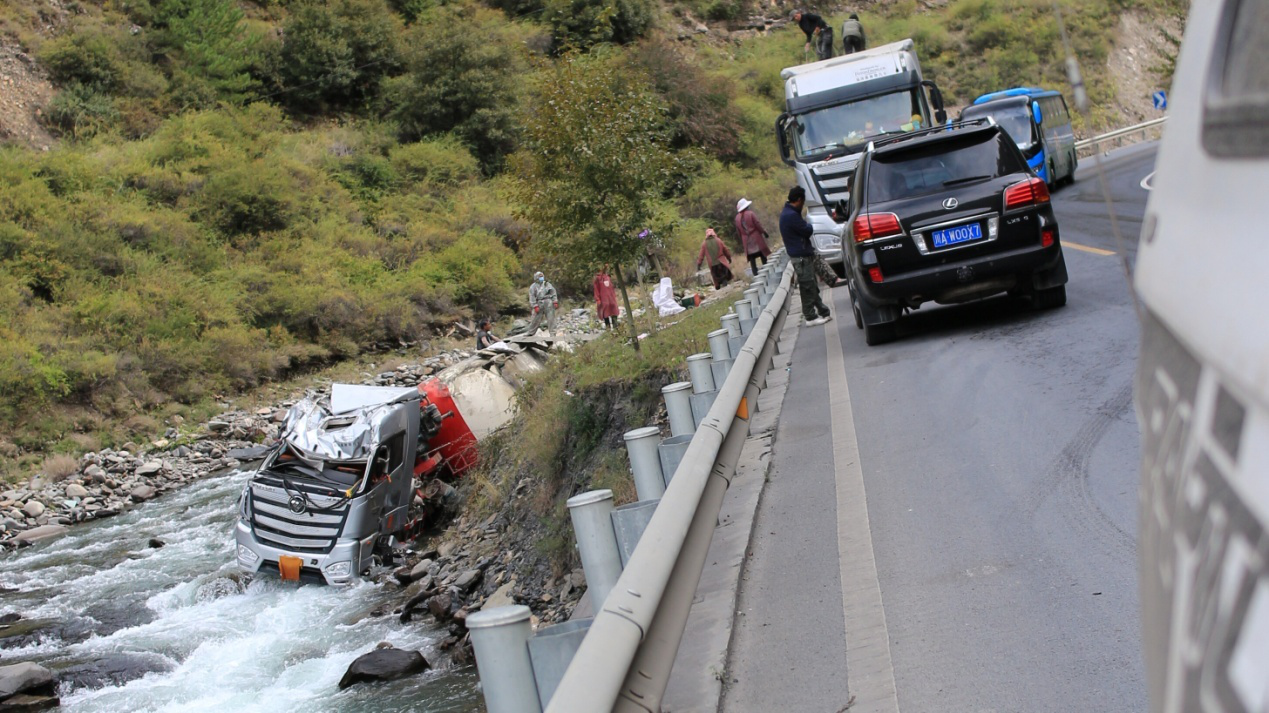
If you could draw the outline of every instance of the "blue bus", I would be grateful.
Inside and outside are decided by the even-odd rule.
[[[1073,181],[1077,163],[1074,135],[1066,103],[1060,92],[1038,88],[1020,87],[981,95],[961,113],[961,119],[966,120],[990,116],[1009,133],[1023,153],[1034,172],[1050,186]]]

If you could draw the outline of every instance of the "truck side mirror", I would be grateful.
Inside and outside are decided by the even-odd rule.
[[[927,88],[929,92],[930,101],[934,109],[934,117],[936,125],[941,125],[946,123],[947,119],[947,113],[945,109],[944,100],[942,96],[941,91],[934,82],[925,79],[921,84]]]
[[[1032,102],[1031,107],[1035,124],[1042,125],[1043,121],[1043,114],[1038,102]]]
[[[780,115],[776,120],[775,127],[779,149],[782,161],[788,165],[793,166],[794,162],[790,157],[791,152],[788,142],[787,127],[791,118],[789,114],[785,113]]]

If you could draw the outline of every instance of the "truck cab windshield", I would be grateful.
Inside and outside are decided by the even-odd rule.
[[[922,93],[916,89],[909,89],[807,112],[796,117],[793,145],[799,160],[827,153],[839,154],[856,153],[863,150],[868,140],[888,134],[903,133],[927,126],[929,113]]]

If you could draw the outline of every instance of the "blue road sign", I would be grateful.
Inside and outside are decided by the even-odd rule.
[[[1167,110],[1167,96],[1165,90],[1158,90],[1153,93],[1152,97],[1154,108],[1160,110]]]

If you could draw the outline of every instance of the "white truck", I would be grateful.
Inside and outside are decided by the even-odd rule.
[[[940,90],[934,83],[924,79],[912,39],[907,39],[861,52],[784,69],[780,75],[785,81],[785,113],[777,119],[776,130],[782,159],[796,170],[797,182],[806,190],[807,219],[815,231],[812,241],[817,253],[845,277],[842,244],[849,199],[849,182],[860,155],[871,139],[944,123],[947,119]],[[839,208],[840,222],[833,217],[834,208]]]

